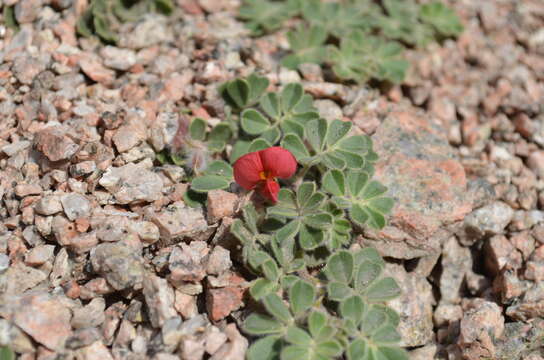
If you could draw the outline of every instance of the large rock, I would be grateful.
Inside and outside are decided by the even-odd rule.
[[[444,129],[435,121],[422,114],[411,111],[397,111],[390,114],[373,135],[374,148],[380,158],[376,165],[376,179],[389,188],[388,195],[395,199],[395,205],[389,218],[389,225],[380,231],[366,230],[364,242],[375,247],[385,256],[404,259],[410,259],[440,252],[440,244],[448,238],[449,232],[444,230],[442,226],[462,220],[472,210],[472,203],[467,195],[467,181],[463,167],[454,157],[453,149],[449,145]]]

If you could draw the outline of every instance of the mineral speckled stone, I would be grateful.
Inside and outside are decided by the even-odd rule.
[[[65,214],[72,222],[78,218],[85,217],[89,216],[91,210],[91,206],[89,200],[84,196],[80,194],[76,193],[70,193],[61,197],[61,201]]]
[[[439,236],[438,231],[442,226],[462,220],[471,210],[471,203],[466,199],[467,183],[465,172],[462,165],[454,158],[453,151],[444,134],[444,130],[438,123],[421,112],[407,111],[395,111],[388,116],[373,135],[374,149],[380,157],[376,165],[376,179],[388,187],[387,195],[395,199],[395,205],[389,218],[389,224],[381,231],[367,231],[366,235],[372,239],[369,244],[376,246],[383,255],[397,258],[408,259],[438,252],[440,248],[440,242],[433,238]],[[440,235],[441,239],[445,240],[444,236]]]
[[[163,181],[160,176],[155,173],[133,163],[128,164],[117,168],[112,167],[107,170],[99,181],[99,184],[108,190],[114,197],[116,203],[121,204],[128,204],[141,201],[150,202],[159,199],[162,194]]]
[[[124,243],[105,243],[97,245],[91,252],[91,261],[94,271],[104,276],[110,285],[117,290],[121,290],[129,288],[140,288],[143,280],[144,270],[141,257],[135,250]]]

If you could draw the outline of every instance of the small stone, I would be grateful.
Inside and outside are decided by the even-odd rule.
[[[69,138],[61,128],[57,126],[53,126],[44,129],[37,133],[35,139],[35,148],[42,153],[51,161],[57,161],[69,159],[76,153],[79,147],[73,140]]]
[[[66,341],[71,334],[70,320],[71,316],[70,310],[59,301],[47,294],[41,293],[32,293],[22,297],[17,304],[13,318],[14,323],[39,343],[52,350],[61,351],[64,346]]]
[[[433,334],[433,320],[432,305],[434,300],[431,286],[425,278],[419,276],[405,271],[402,265],[390,264],[386,264],[386,274],[394,278],[402,290],[401,296],[386,303],[399,314],[401,319],[398,328],[401,338],[400,346],[419,346],[427,344],[432,340]]]
[[[136,116],[133,116],[130,121],[118,128],[113,135],[112,139],[118,152],[123,153],[128,151],[132,149],[138,145],[142,142],[146,140],[147,136],[147,129],[145,124],[142,119]]]
[[[522,321],[526,321],[530,319],[540,318],[544,317],[544,282],[540,282],[534,284],[531,288],[526,291],[523,297],[507,308],[506,315],[514,319]]]
[[[148,218],[159,227],[159,230],[162,238],[168,241],[198,234],[207,230],[208,226],[201,209],[186,207],[183,202],[177,202],[170,205],[161,212],[149,214]]]
[[[544,261],[528,261],[526,264],[526,268],[524,274],[525,278],[533,281],[538,282],[544,281]]]
[[[53,218],[52,223],[52,231],[59,245],[68,246],[71,242],[73,238],[79,235],[75,229],[75,225],[63,216],[58,215]]]
[[[412,360],[427,360],[436,359],[437,349],[437,345],[435,344],[429,344],[417,349],[409,351],[409,359]]]
[[[74,177],[79,177],[87,175],[93,173],[96,169],[96,163],[91,160],[87,160],[89,161],[85,161],[72,165],[70,168],[70,174]]]
[[[19,197],[25,197],[31,195],[38,195],[42,193],[42,189],[40,185],[38,184],[20,184],[15,187],[15,194]]]
[[[15,8],[15,17],[18,24],[30,23],[34,21],[38,16],[42,7],[42,0],[23,0],[16,3]]]
[[[206,243],[201,241],[193,241],[188,245],[182,242],[178,248],[178,246],[174,247],[169,258],[170,280],[174,282],[185,281],[201,281],[206,275],[206,271],[209,249]]]
[[[342,110],[337,103],[329,99],[323,99],[321,100],[314,100],[314,104],[320,116],[330,122],[334,120],[342,120],[343,116]]]
[[[529,156],[527,160],[527,164],[530,169],[534,171],[534,172],[540,179],[544,179],[544,151],[533,151]]]
[[[241,335],[236,327],[236,325],[231,323],[232,324],[227,325],[224,331],[229,341],[221,346],[217,352],[209,360],[243,360],[245,356],[248,346],[248,341],[245,337]]]
[[[242,301],[244,290],[243,288],[233,286],[216,289],[209,289],[206,294],[206,305],[209,316],[212,321],[218,321],[228,316],[231,312],[236,310],[242,306]]]
[[[1,149],[6,155],[10,157],[18,153],[19,152],[28,148],[31,146],[31,142],[26,140],[22,140],[3,146]]]
[[[184,333],[179,328],[183,320],[179,317],[173,317],[168,319],[167,319],[161,329],[161,333],[163,342],[166,346],[176,347],[180,341]]]
[[[222,247],[217,245],[212,251],[209,256],[207,264],[207,274],[218,275],[224,272],[229,269],[232,265],[230,258],[230,252]]]
[[[175,298],[174,307],[179,314],[185,319],[192,318],[198,314],[198,309],[196,301],[196,296],[186,294],[176,289],[175,292]]]
[[[154,223],[147,221],[134,221],[130,223],[130,229],[134,232],[139,236],[140,240],[146,244],[152,244],[158,241],[160,237],[159,229]]]
[[[234,213],[236,206],[238,202],[238,196],[235,194],[221,190],[213,190],[208,192],[207,197],[207,215],[209,223],[214,223],[220,220],[225,217],[232,217]]]
[[[121,290],[129,288],[140,288],[143,280],[144,270],[141,256],[124,243],[106,243],[97,245],[91,252],[91,261],[93,270],[104,276],[110,285],[117,290]]]
[[[206,331],[205,335],[205,340],[206,344],[205,347],[208,354],[212,355],[216,353],[219,349],[228,339],[226,334],[222,332],[215,326],[210,326]]]
[[[463,315],[463,311],[460,305],[446,304],[439,304],[435,310],[433,317],[435,326],[440,327],[453,323],[461,319]]]
[[[535,249],[535,239],[530,235],[529,231],[521,231],[523,232],[516,233],[511,236],[509,240],[522,254],[524,259],[528,259]]]
[[[106,68],[102,64],[98,59],[93,56],[87,56],[83,55],[79,60],[79,65],[84,73],[91,79],[106,86],[112,84],[116,77],[114,71]]]
[[[521,281],[513,270],[502,271],[495,279],[493,283],[493,289],[495,293],[500,293],[501,297],[503,303],[509,303],[513,299],[521,296],[527,287],[526,282]]]
[[[485,357],[494,358],[495,354],[495,347],[492,340],[500,338],[504,329],[504,320],[501,309],[497,304],[480,299],[476,299],[465,313],[460,323],[460,333],[458,343],[462,350],[464,357],[470,359],[476,359]]]
[[[481,238],[485,236],[502,234],[504,230],[512,220],[514,215],[514,210],[503,202],[497,201],[474,211],[466,217],[464,222],[467,233],[476,238]]]
[[[441,301],[448,303],[459,303],[461,299],[460,291],[466,274],[472,269],[472,256],[469,248],[466,248],[459,245],[455,237],[452,237],[444,244],[441,263],[442,265],[442,273],[440,277],[440,285]]]
[[[176,316],[177,314],[174,308],[174,292],[166,280],[153,275],[149,275],[144,278],[143,285],[143,292],[148,309],[151,323],[153,327],[158,328],[162,327],[166,320]]]
[[[25,259],[25,263],[30,266],[38,266],[42,265],[52,259],[54,254],[55,246],[53,245],[41,245],[32,249],[26,254]]]
[[[10,266],[4,274],[5,286],[2,293],[12,296],[24,293],[26,291],[35,287],[47,279],[47,274],[41,271],[25,265],[21,263],[15,263]]]
[[[122,32],[119,42],[119,46],[122,48],[137,49],[141,49],[173,39],[173,35],[171,30],[167,23],[167,19],[163,16],[156,14],[148,14],[134,24],[134,28],[130,31]]]
[[[129,70],[132,66],[136,64],[136,54],[133,50],[127,49],[118,48],[113,46],[107,46],[103,47],[100,51],[100,55],[104,60],[104,64],[108,67],[116,70],[125,71]]]
[[[40,199],[36,203],[34,207],[35,212],[42,215],[53,215],[63,211],[62,203],[59,196],[53,195],[48,195],[50,196],[45,196]]]
[[[484,245],[485,261],[486,268],[493,274],[497,274],[506,266],[510,269],[515,269],[520,267],[522,262],[521,255],[508,240],[508,239],[500,234],[489,239]]]
[[[0,253],[0,273],[2,273],[6,271],[9,267],[9,257],[5,254]]]
[[[96,341],[102,338],[102,336],[98,329],[99,328],[87,328],[75,330],[72,336],[68,339],[66,343],[66,347],[70,349],[78,349],[92,344]]]
[[[131,163],[117,168],[109,168],[99,181],[100,186],[101,185],[114,195],[116,204],[126,204],[144,201],[151,202],[159,199],[162,195],[163,182],[160,176],[140,166]]]
[[[90,303],[82,307],[74,309],[71,324],[74,329],[79,329],[100,326],[104,322],[105,318],[104,312],[105,308],[105,302],[103,298],[100,297],[92,299]]]
[[[104,360],[114,360],[108,348],[104,345],[101,340],[97,341],[90,345],[82,348],[77,351],[78,357],[76,358],[83,360],[93,360],[97,359]]]
[[[69,246],[71,250],[77,254],[84,254],[88,252],[92,249],[98,244],[98,240],[94,231],[89,233],[84,233],[80,234],[72,239]]]
[[[89,200],[84,196],[80,194],[76,193],[70,193],[61,197],[61,202],[65,213],[69,220],[73,221],[77,219],[77,218],[88,217],[90,213],[91,208]]]

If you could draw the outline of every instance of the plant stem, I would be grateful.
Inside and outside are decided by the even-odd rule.
[[[302,169],[298,175],[297,176],[293,184],[296,188],[297,187],[303,182],[304,178],[308,172],[311,167],[312,166],[307,165],[304,165]]]

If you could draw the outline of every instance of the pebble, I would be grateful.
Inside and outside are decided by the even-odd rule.
[[[76,193],[68,193],[70,194],[63,195],[60,200],[65,214],[69,220],[73,221],[79,218],[88,217],[91,210],[91,206],[89,200],[84,196],[80,194]]]
[[[119,243],[106,243],[100,244],[91,250],[91,262],[94,271],[105,277],[108,282],[114,289],[119,290],[130,288],[140,288],[144,277],[144,270],[141,256],[126,244],[117,242]]]
[[[5,254],[0,254],[0,273],[2,273],[6,271],[9,267],[9,261],[10,263],[9,257]]]
[[[167,241],[171,241],[175,239],[179,239],[188,236],[193,236],[206,231],[209,228],[203,214],[202,209],[186,207],[184,203],[180,201],[168,206],[159,212],[155,212],[147,213],[146,217],[151,221],[158,226],[160,232],[161,238]]]
[[[478,239],[485,236],[502,234],[504,230],[512,220],[514,216],[514,210],[509,206],[503,202],[499,201],[495,201],[495,202],[478,209],[471,213],[465,218],[464,223],[467,233]]]
[[[115,203],[122,204],[129,204],[135,202],[151,202],[157,200],[161,197],[162,193],[163,182],[160,176],[153,172],[133,163],[129,163],[121,167],[111,167],[107,170],[99,181],[99,184],[108,190],[114,197]]]
[[[165,325],[166,320],[176,316],[176,312],[174,308],[174,292],[168,283],[167,280],[154,275],[145,276],[143,282],[143,292],[149,313],[150,320],[153,327],[159,328]]]
[[[226,217],[232,217],[234,213],[236,207],[238,203],[238,195],[222,190],[212,190],[207,193],[207,218],[210,223],[215,223]]]
[[[67,136],[61,128],[57,126],[52,126],[38,132],[35,138],[35,148],[42,153],[51,161],[59,161],[69,159],[76,153],[79,147],[71,138]]]

